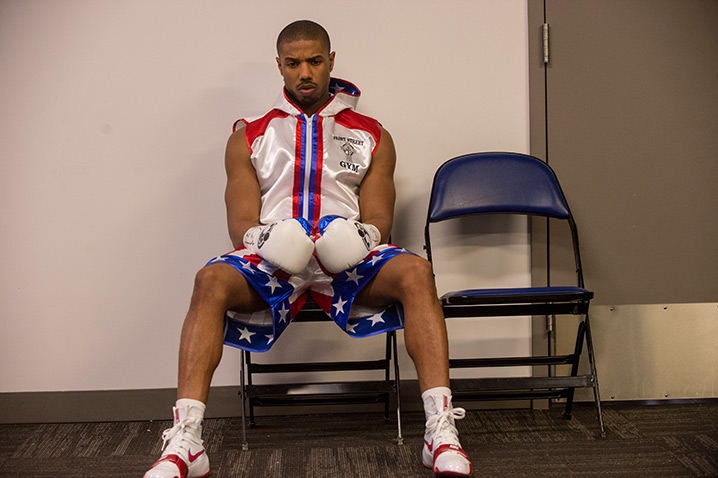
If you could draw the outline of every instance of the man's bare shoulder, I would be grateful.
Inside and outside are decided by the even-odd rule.
[[[393,142],[393,139],[390,133],[383,125],[379,124],[380,134],[381,132],[381,138],[382,140],[386,138],[388,140]]]
[[[246,127],[243,123],[242,126],[238,127],[229,137],[227,144],[225,158],[225,162],[228,169],[240,163],[249,161],[251,154],[247,141],[246,134]]]
[[[394,141],[391,135],[387,129],[380,125],[380,138],[375,157],[375,159],[378,154],[381,157],[387,157],[392,163],[395,159],[396,153],[395,148]]]

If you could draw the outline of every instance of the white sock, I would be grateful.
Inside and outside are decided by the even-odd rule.
[[[451,390],[447,387],[434,387],[423,392],[421,396],[424,406],[425,414],[426,418],[440,411],[448,409],[451,405]]]
[[[178,408],[182,408],[186,407],[188,408],[195,407],[200,409],[203,415],[206,409],[206,405],[202,402],[198,400],[190,399],[187,398],[177,399],[175,406]]]
[[[206,406],[203,402],[196,400],[183,398],[176,401],[174,412],[174,416],[175,424],[183,421],[188,416],[194,417],[202,421],[204,417]]]

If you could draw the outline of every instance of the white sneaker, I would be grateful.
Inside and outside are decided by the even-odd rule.
[[[465,417],[465,410],[461,408],[451,408],[451,397],[445,395],[428,397],[433,402],[427,409],[427,418],[422,457],[424,466],[432,468],[437,477],[469,477],[472,472],[472,466],[468,456],[461,447],[458,437],[458,432],[454,423],[455,419],[461,419]]]
[[[209,462],[201,437],[201,433],[203,425],[202,411],[195,407],[173,407],[174,417],[174,426],[164,431],[162,436],[163,442],[163,452],[161,456],[145,474],[143,478],[195,478],[206,477],[210,475]]]

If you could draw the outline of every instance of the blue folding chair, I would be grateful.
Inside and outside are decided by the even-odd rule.
[[[428,260],[433,263],[430,233],[430,224],[463,217],[478,221],[485,214],[512,214],[547,217],[567,221],[571,232],[576,273],[575,284],[564,286],[482,289],[467,289],[444,294],[440,299],[446,318],[525,316],[581,316],[573,353],[566,355],[549,354],[545,356],[450,359],[450,368],[529,366],[549,366],[549,376],[464,379],[452,380],[451,387],[456,397],[467,399],[566,399],[564,417],[571,419],[575,388],[592,388],[601,435],[605,437],[596,369],[588,312],[593,293],[585,288],[579,249],[577,227],[554,171],[544,162],[534,157],[516,153],[476,153],[453,158],[441,165],[435,174],[425,228],[425,246]],[[579,375],[579,362],[586,344],[590,374]],[[557,365],[570,365],[570,374],[558,376],[553,372]]]

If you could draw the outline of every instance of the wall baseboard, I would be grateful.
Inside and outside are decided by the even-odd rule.
[[[171,410],[176,398],[176,388],[166,389],[111,390],[103,391],[26,392],[0,393],[0,424],[124,421],[171,420]],[[322,413],[342,413],[372,411],[383,411],[383,404],[352,404],[350,405],[320,405],[269,407],[257,407],[254,412],[258,416]],[[241,416],[239,386],[211,387],[209,396],[206,417],[213,418]],[[402,381],[401,398],[403,410],[421,410],[422,408],[417,380]]]
[[[0,393],[0,424],[110,422],[125,421],[169,420],[176,397],[176,389],[161,389],[45,392],[24,392]],[[255,416],[343,413],[383,412],[383,404],[346,404],[342,405],[316,405],[255,407]],[[239,386],[212,387],[209,396],[206,418],[241,417]],[[401,380],[401,400],[402,412],[422,411],[423,407],[417,380]],[[516,400],[512,401],[464,402],[455,404],[468,410],[510,408],[527,408],[533,406],[529,400]]]

